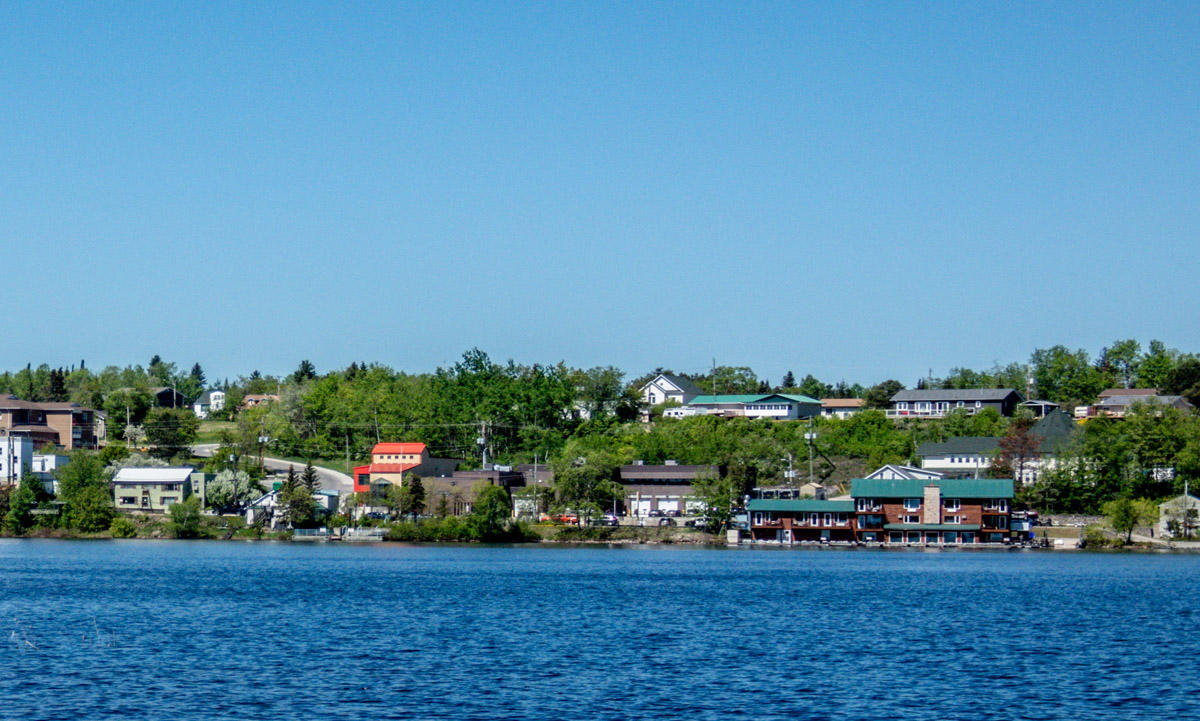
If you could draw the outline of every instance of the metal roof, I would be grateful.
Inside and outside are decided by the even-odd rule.
[[[698,396],[691,401],[690,405],[744,404],[765,402],[773,398],[779,398],[798,403],[821,404],[820,400],[806,396],[794,394],[743,394],[739,395],[706,395]]]
[[[194,470],[190,467],[171,467],[165,468],[143,467],[120,469],[114,477],[113,482],[155,483],[175,483],[187,481]]]
[[[891,398],[891,402],[904,401],[1001,401],[1016,393],[1015,389],[953,389],[945,390],[925,389],[903,390],[898,392]]]
[[[978,479],[855,479],[851,481],[851,496],[855,498],[863,497],[872,498],[917,498],[922,497],[927,486],[934,485],[940,488],[942,497],[957,498],[1013,498],[1013,479]]]
[[[855,512],[855,501],[844,501],[805,499],[751,499],[746,506],[748,511],[786,512]]]

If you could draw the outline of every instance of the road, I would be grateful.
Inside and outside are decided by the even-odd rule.
[[[349,475],[317,466],[316,469],[321,481],[321,488],[328,490],[337,490],[340,495],[346,495],[353,492],[353,481]],[[299,474],[303,469],[303,464],[281,459],[267,458],[263,459],[266,467],[273,470],[286,471],[289,466],[294,466]],[[200,457],[211,457],[218,446],[217,444],[202,444],[193,446],[193,452]]]

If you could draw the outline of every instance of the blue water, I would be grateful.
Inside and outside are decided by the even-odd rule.
[[[0,541],[0,717],[31,719],[357,719],[398,718],[523,719],[753,718],[758,719],[1155,719],[1200,718],[1200,556],[1046,552],[792,551],[650,548],[362,546],[249,543]]]

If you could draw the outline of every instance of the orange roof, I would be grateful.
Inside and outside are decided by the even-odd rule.
[[[374,463],[369,466],[369,473],[401,473],[407,471],[420,465],[419,463]]]
[[[847,408],[862,407],[864,403],[864,399],[852,398],[827,398],[822,400],[823,407],[843,407]]]
[[[409,442],[391,442],[387,443],[377,443],[372,450],[372,454],[408,454],[419,455],[425,452],[427,446],[423,443]]]

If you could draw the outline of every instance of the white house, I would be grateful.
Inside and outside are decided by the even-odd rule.
[[[1189,539],[1200,536],[1200,498],[1188,494],[1184,494],[1159,504],[1159,528],[1160,536],[1166,538],[1185,538]]]
[[[641,388],[642,399],[646,406],[652,406],[667,402],[674,402],[684,405],[703,392],[691,381],[676,375],[661,373]]]
[[[218,412],[222,410],[225,404],[226,395],[224,391],[218,390],[205,391],[193,404],[193,412],[199,418],[203,419],[208,417],[210,413]]]
[[[887,464],[868,475],[863,477],[867,479],[898,480],[939,480],[945,477],[942,472],[902,465]]]
[[[20,482],[25,468],[31,466],[33,462],[33,442],[30,437],[9,435],[0,437],[0,485],[15,485]]]
[[[776,420],[793,420],[813,417],[819,414],[821,409],[821,401],[806,396],[790,394],[769,394],[765,395],[705,395],[697,396],[689,403],[682,407],[666,409],[664,417],[684,417],[692,415],[714,415],[724,417],[766,418]]]
[[[822,417],[833,417],[841,419],[847,418],[863,410],[865,401],[858,398],[826,398],[821,401],[821,413]]]

